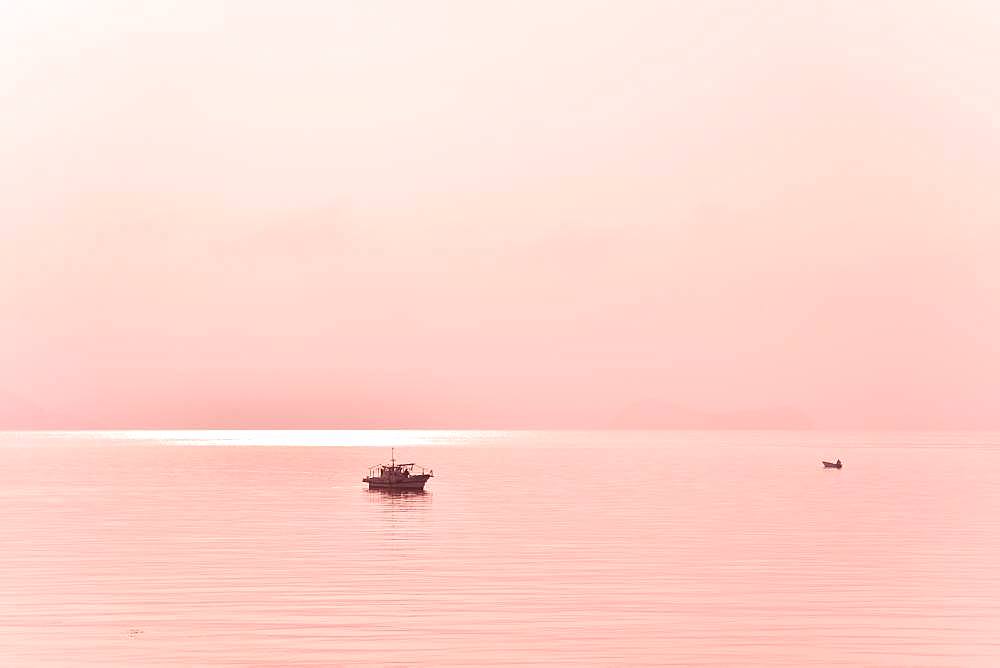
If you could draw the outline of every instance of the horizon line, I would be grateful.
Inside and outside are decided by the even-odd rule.
[[[489,433],[530,432],[915,432],[1000,432],[1000,427],[884,427],[602,427],[598,428],[578,427],[515,427],[507,428],[493,427],[489,428],[473,427],[325,427],[321,428],[299,427],[166,427],[86,428],[0,428],[0,434],[25,433],[46,433],[50,434],[67,433],[164,432],[381,432],[456,432]]]

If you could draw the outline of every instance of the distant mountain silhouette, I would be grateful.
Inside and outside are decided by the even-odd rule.
[[[802,413],[793,409],[780,407],[751,409],[736,411],[713,411],[654,400],[646,400],[632,403],[614,417],[610,426],[614,428],[693,429],[807,429],[815,426],[811,419]]]
[[[18,393],[8,390],[0,389],[0,429],[21,430],[37,430],[85,428],[84,423],[77,418],[51,409]]]
[[[149,429],[256,429],[260,428],[311,429],[738,429],[808,429],[816,426],[807,415],[790,408],[760,408],[735,411],[714,411],[653,399],[630,402],[623,408],[608,406],[607,411],[593,411],[583,415],[571,406],[551,411],[541,407],[529,414],[519,413],[517,405],[498,405],[491,410],[473,402],[431,402],[421,405],[400,406],[389,419],[375,403],[363,400],[356,405],[344,400],[297,402],[297,416],[280,420],[266,418],[270,404],[229,398],[205,403],[199,411],[181,415],[166,410],[158,420],[136,416],[115,418],[115,410],[92,416],[70,415],[8,390],[0,389],[0,430]],[[285,404],[279,409],[287,415],[290,408]]]

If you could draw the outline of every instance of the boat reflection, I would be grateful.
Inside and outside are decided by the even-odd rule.
[[[370,488],[364,491],[372,497],[432,497],[431,493],[422,489],[400,489],[378,488]]]
[[[365,497],[369,503],[380,505],[388,509],[411,510],[429,506],[433,498],[433,494],[423,490],[376,489],[364,490]]]

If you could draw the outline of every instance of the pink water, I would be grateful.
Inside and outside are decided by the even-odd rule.
[[[255,434],[4,434],[0,444],[0,666],[253,665],[577,665],[1000,666],[1000,434],[670,433],[269,433]],[[388,444],[397,443],[397,455],[435,468],[425,495],[394,496],[366,490],[361,480],[368,466],[388,458]],[[844,459],[844,470],[822,470],[820,459]]]

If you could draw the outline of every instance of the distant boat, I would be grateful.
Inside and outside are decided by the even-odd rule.
[[[397,464],[395,461],[393,448],[390,465],[377,465],[369,468],[369,475],[363,478],[363,482],[367,482],[370,489],[401,490],[423,490],[424,486],[429,478],[433,477],[433,470],[428,471],[413,463]],[[421,473],[415,473],[414,468],[419,468]]]
[[[839,458],[835,463],[824,461],[822,463],[825,468],[835,468],[839,469],[842,468],[842,463]]]

